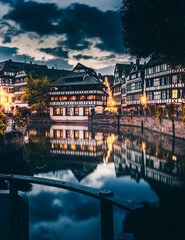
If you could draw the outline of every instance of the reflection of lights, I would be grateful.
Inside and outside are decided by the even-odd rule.
[[[110,154],[112,150],[112,146],[115,140],[115,136],[116,135],[112,134],[107,138],[107,149],[108,147],[107,155],[105,161],[107,165],[110,155]]]
[[[108,98],[107,99],[107,108],[106,106],[105,111],[116,112],[117,112],[117,108],[115,106],[115,102],[113,98],[111,90],[109,85],[108,78],[109,77],[105,77],[105,80],[103,84],[107,87]]]
[[[86,147],[82,145],[81,144],[80,149],[84,151],[85,149],[86,151]]]
[[[173,155],[172,158],[173,161],[177,161],[177,157]]]

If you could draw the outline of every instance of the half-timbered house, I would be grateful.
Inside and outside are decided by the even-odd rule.
[[[81,64],[78,64],[74,69],[72,73],[69,74],[65,77],[60,78],[56,81],[50,84],[50,116],[53,121],[58,122],[88,122],[88,115],[99,113],[103,113],[104,108],[106,105],[106,87],[99,80],[95,72],[90,70]]]
[[[164,63],[160,60],[156,59],[152,59],[146,64],[145,71],[145,93],[147,98],[147,102],[148,104],[152,104],[165,105],[170,103],[179,104],[183,103],[185,94],[184,85],[181,81],[181,77],[183,70],[182,68],[173,69],[166,63]]]

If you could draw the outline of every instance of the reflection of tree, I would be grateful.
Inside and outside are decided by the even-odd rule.
[[[130,232],[135,234],[135,239],[138,240],[175,240],[173,239],[184,240],[185,238],[184,218],[185,210],[185,205],[184,207],[185,196],[184,192],[185,191],[181,192],[176,189],[172,192],[167,186],[161,185],[153,181],[148,180],[148,181],[152,188],[157,194],[159,198],[159,205],[152,204],[146,203],[144,205],[144,209],[133,214],[127,215],[123,224],[125,232]]]
[[[50,151],[50,145],[49,141],[46,137],[42,136],[31,136],[30,134],[29,139],[29,143],[25,146],[27,154],[27,158],[29,159],[31,168],[45,166],[43,165],[48,165],[50,160],[49,159],[50,154],[49,149]]]

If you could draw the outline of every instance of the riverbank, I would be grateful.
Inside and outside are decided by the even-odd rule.
[[[161,121],[156,119],[155,117],[133,116],[132,118],[127,116],[107,116],[101,115],[103,116],[97,116],[89,117],[89,123],[91,124],[106,125],[117,125],[118,127],[123,126],[128,126],[137,127],[157,132],[163,134],[171,136],[174,136],[178,138],[185,139],[185,125],[183,124],[181,119],[174,119],[174,121],[170,120],[166,118],[161,119]],[[174,123],[174,129],[173,126],[173,121]]]

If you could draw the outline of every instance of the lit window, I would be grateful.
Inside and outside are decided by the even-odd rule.
[[[52,142],[51,148],[54,149],[54,144]]]
[[[94,150],[93,146],[88,146],[88,150],[92,152],[94,151]]]
[[[88,116],[89,114],[89,108],[84,108],[84,115]]]
[[[54,101],[54,97],[51,97],[51,101]]]
[[[67,130],[66,133],[66,137],[69,138],[70,138],[70,130]]]
[[[60,99],[58,100],[62,101],[66,101],[67,100],[67,96],[62,96],[58,98]]]
[[[76,149],[76,145],[71,145],[71,150],[75,151]]]
[[[85,151],[86,149],[86,147],[82,145],[80,147],[81,150]]]
[[[67,108],[66,111],[66,115],[69,116],[70,116],[70,108]]]
[[[67,150],[68,147],[67,144],[64,144],[63,147],[64,150]]]
[[[85,100],[87,98],[84,96],[80,96],[80,100]]]
[[[89,139],[89,132],[87,131],[85,131],[84,137],[85,139]]]
[[[75,108],[74,111],[75,109],[75,115],[78,116],[79,114],[79,108]]]
[[[71,101],[75,101],[76,100],[76,96],[70,96],[69,99]]]
[[[56,130],[58,131],[56,132],[57,138],[60,138],[60,130]]]
[[[178,96],[178,90],[173,90],[172,93],[172,98],[177,98]]]
[[[91,95],[86,98],[89,100],[95,100],[95,95]]]
[[[75,133],[74,136],[75,134],[75,139],[78,139],[79,137],[79,131],[77,130],[73,133]]]
[[[55,97],[55,101],[58,101],[58,97]]]

